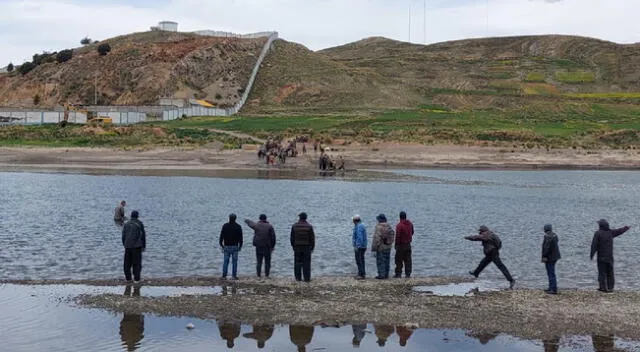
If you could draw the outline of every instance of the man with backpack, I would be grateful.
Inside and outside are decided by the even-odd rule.
[[[390,256],[392,245],[394,241],[395,233],[392,227],[387,222],[386,216],[383,213],[377,216],[378,225],[376,225],[371,250],[376,256],[376,260],[378,275],[375,279],[388,279],[390,270]]]
[[[477,267],[475,271],[468,272],[475,277],[478,278],[479,274],[492,262],[498,267],[505,277],[510,283],[510,289],[514,289],[515,281],[499,257],[499,251],[502,247],[502,243],[499,237],[491,231],[490,231],[488,227],[483,225],[478,229],[479,235],[465,237],[465,239],[472,241],[481,241],[482,243],[485,256]]]

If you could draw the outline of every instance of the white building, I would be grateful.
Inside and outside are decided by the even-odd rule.
[[[178,30],[178,24],[177,22],[169,21],[160,21],[157,26],[150,27],[152,31],[162,31],[177,32]]]

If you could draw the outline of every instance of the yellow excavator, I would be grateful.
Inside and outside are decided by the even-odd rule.
[[[96,116],[96,113],[83,108],[81,105],[76,105],[68,103],[65,103],[64,108],[64,116],[62,121],[60,121],[60,126],[64,127],[68,124],[69,116],[69,112],[73,111],[81,113],[85,115],[87,119],[87,124],[92,125],[109,125],[113,123],[112,118],[103,116]]]

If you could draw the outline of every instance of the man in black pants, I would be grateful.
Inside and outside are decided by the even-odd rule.
[[[479,229],[479,235],[475,236],[468,236],[464,238],[473,241],[482,241],[485,256],[480,263],[476,270],[469,272],[472,275],[477,278],[484,268],[492,262],[498,267],[510,284],[510,289],[514,288],[515,282],[508,270],[501,260],[499,254],[502,244],[498,236],[488,229],[488,227],[483,225]]]
[[[134,210],[131,214],[131,219],[124,225],[122,233],[122,242],[125,249],[124,260],[124,270],[125,278],[128,283],[131,282],[132,276],[131,270],[133,267],[133,275],[134,283],[139,283],[140,279],[142,263],[142,253],[146,247],[146,236],[143,223],[139,219],[139,212]]]
[[[610,226],[607,220],[602,219],[598,221],[599,230],[595,232],[592,243],[590,257],[592,261],[594,256],[597,252],[598,271],[599,291],[604,292],[612,292],[615,284],[614,273],[613,243],[613,239],[623,234],[630,229],[626,226],[618,229],[610,229]]]
[[[261,277],[262,262],[264,258],[265,270],[265,276],[269,278],[271,265],[271,256],[276,244],[276,235],[273,226],[267,221],[267,217],[264,213],[259,216],[259,222],[254,222],[248,219],[245,219],[245,223],[254,230],[253,244],[256,250],[256,257],[257,261],[256,266],[257,276]]]
[[[302,212],[299,216],[299,221],[292,226],[290,240],[294,253],[294,274],[297,281],[302,281],[303,276],[305,282],[309,282],[311,278],[311,253],[313,252],[315,245],[315,236],[313,228],[307,221],[307,214]]]

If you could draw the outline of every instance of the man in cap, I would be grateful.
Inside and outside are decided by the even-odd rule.
[[[267,217],[264,213],[259,216],[259,222],[254,222],[248,219],[245,219],[245,223],[254,230],[253,246],[255,246],[257,263],[256,266],[257,276],[261,277],[262,262],[264,258],[265,272],[265,276],[269,278],[271,263],[271,254],[275,247],[276,243],[276,235],[273,226],[267,221]]]
[[[223,250],[224,254],[222,279],[226,279],[228,272],[229,260],[232,259],[232,276],[233,280],[238,280],[237,274],[238,256],[243,244],[243,238],[242,227],[236,222],[237,216],[234,214],[229,214],[229,222],[224,224],[221,230],[219,240],[219,244]]]
[[[623,234],[628,231],[630,227],[626,226],[616,229],[611,229],[607,220],[602,219],[598,221],[599,230],[595,232],[592,242],[590,257],[592,261],[594,256],[597,252],[597,261],[599,288],[598,290],[602,292],[612,292],[615,284],[614,273],[613,239]]]
[[[545,265],[548,277],[549,283],[548,289],[544,292],[551,294],[557,294],[558,289],[557,286],[557,281],[555,271],[555,267],[556,263],[561,257],[558,244],[558,237],[552,230],[552,225],[547,223],[544,227],[545,236],[542,247],[542,261]]]
[[[292,226],[290,240],[294,253],[294,273],[296,281],[302,281],[303,276],[305,282],[309,282],[311,279],[311,253],[313,252],[315,245],[315,236],[313,228],[307,221],[307,214],[303,212],[299,214],[299,221]]]
[[[367,247],[367,235],[366,230],[363,224],[359,215],[355,215],[352,219],[354,224],[353,234],[352,239],[352,243],[354,248],[355,256],[358,272],[356,279],[359,280],[365,279],[366,274],[365,267],[365,255]]]
[[[124,272],[126,281],[131,282],[133,268],[133,275],[134,283],[139,283],[141,279],[142,253],[146,247],[146,235],[143,223],[139,219],[139,212],[134,210],[131,214],[131,219],[123,226],[122,235],[122,243],[125,249],[124,260]]]
[[[508,270],[501,260],[499,254],[502,244],[500,239],[497,235],[490,231],[488,227],[483,225],[478,229],[479,235],[465,237],[465,239],[472,241],[481,241],[482,243],[485,256],[477,267],[475,271],[469,271],[470,274],[477,278],[482,271],[492,262],[498,267],[510,284],[510,289],[514,288],[515,282]]]

